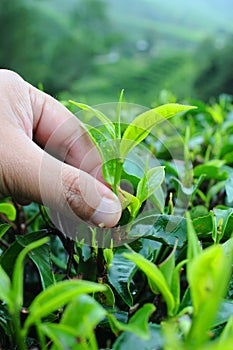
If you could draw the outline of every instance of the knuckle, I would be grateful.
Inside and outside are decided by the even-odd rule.
[[[76,169],[75,174],[72,170],[68,169],[69,170],[65,169],[63,173],[63,184],[65,200],[68,205],[72,210],[76,214],[82,218],[87,219],[91,216],[92,212],[91,208],[87,205],[87,203],[85,199],[87,188],[86,182],[80,175],[80,170]]]
[[[13,71],[5,69],[0,69],[0,75],[2,79],[6,80],[11,83],[12,82],[19,81],[23,81],[22,77],[17,73]]]

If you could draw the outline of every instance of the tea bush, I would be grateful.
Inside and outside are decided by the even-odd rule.
[[[100,245],[95,228],[91,228],[92,238],[91,244],[85,244],[85,235],[74,240],[61,233],[50,221],[45,208],[33,203],[24,208],[8,197],[0,202],[0,349],[81,349],[144,350],[165,349],[231,350],[233,335],[233,281],[232,274],[233,252],[233,136],[233,108],[230,96],[220,96],[219,100],[207,105],[199,101],[190,101],[197,109],[185,105],[169,104],[144,112],[127,126],[121,116],[123,105],[121,94],[115,121],[110,120],[102,111],[83,104],[75,104],[84,109],[85,115],[98,116],[100,122],[96,128],[86,123],[86,128],[99,149],[104,160],[103,173],[112,188],[121,198],[123,210],[120,226],[114,232],[115,236],[106,245]],[[133,149],[144,161],[144,168],[138,168],[125,156]],[[131,183],[132,192],[123,188],[122,179]],[[153,156],[157,161],[157,166],[150,167]],[[124,230],[122,237],[121,226]]]

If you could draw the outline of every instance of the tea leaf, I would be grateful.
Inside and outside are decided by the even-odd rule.
[[[176,104],[167,104],[150,110],[145,112],[134,119],[124,132],[120,146],[120,153],[123,159],[128,153],[138,144],[144,140],[155,126],[163,121],[168,119],[178,113],[190,110],[197,107],[191,106],[187,106]]]
[[[112,314],[108,314],[107,316],[109,320],[112,331],[117,335],[118,335],[120,331],[125,331],[130,332],[141,338],[146,340],[149,339],[149,329],[148,320],[151,315],[155,310],[155,306],[152,304],[147,303],[149,304],[144,304],[142,308],[141,308],[133,315],[128,324],[124,324],[124,323],[118,321]]]
[[[186,215],[187,221],[187,232],[188,242],[187,255],[188,263],[187,268],[189,271],[189,267],[193,259],[198,256],[201,252],[201,247],[195,232],[189,213],[187,211]]]
[[[84,295],[79,295],[70,302],[67,306],[61,320],[61,324],[66,325],[73,328],[76,334],[76,337],[86,338],[89,334],[97,325],[106,314],[106,310],[94,299],[88,295],[82,294]]]
[[[111,266],[109,270],[108,278],[110,283],[128,306],[132,306],[133,304],[133,299],[132,295],[130,291],[130,283],[137,269],[136,265],[135,264],[124,257],[123,252],[127,252],[127,248],[122,247],[116,251],[113,258]]]
[[[0,300],[4,302],[9,305],[10,309],[12,307],[12,303],[11,288],[11,282],[9,277],[4,270],[0,264]]]
[[[141,204],[143,202],[151,196],[162,183],[164,181],[165,173],[164,168],[163,166],[159,166],[148,170],[148,172],[144,174],[143,178],[140,180],[138,184],[136,197],[140,200]]]
[[[149,339],[145,340],[138,337],[134,334],[129,332],[124,332],[118,337],[113,346],[113,350],[134,350],[138,349],[142,350],[151,349],[162,349],[164,344],[164,341],[160,326],[156,324],[153,324],[149,323]]]
[[[31,243],[22,250],[16,260],[16,261],[12,278],[12,290],[13,296],[15,303],[20,308],[23,304],[23,291],[24,271],[24,260],[27,254],[32,250],[39,247],[47,242],[48,242],[48,238],[46,237],[35,242]]]
[[[130,254],[125,253],[124,256],[128,259],[132,261],[146,274],[151,290],[157,294],[158,289],[163,296],[166,302],[168,310],[168,314],[171,315],[173,314],[174,304],[174,299],[169,289],[169,287],[162,273],[156,265],[149,261],[139,254],[138,254],[134,252]]]
[[[114,125],[109,118],[108,118],[100,111],[92,107],[82,103],[78,103],[72,100],[69,100],[69,102],[78,107],[82,109],[90,112],[99,119],[108,131],[112,138],[115,138],[115,129]]]
[[[1,239],[11,226],[10,224],[0,224],[0,239]]]
[[[6,216],[9,220],[14,221],[16,218],[16,210],[13,204],[9,203],[0,203],[0,212],[6,215]]]
[[[189,265],[188,277],[194,310],[194,316],[192,326],[187,341],[193,343],[197,346],[205,342],[208,337],[207,332],[211,327],[220,304],[220,302],[226,291],[231,271],[232,257],[230,259],[225,256],[224,253],[223,247],[219,245],[215,245],[207,248],[194,258]]]
[[[66,281],[63,281],[49,287],[45,290],[41,292],[38,296],[36,296],[29,308],[29,316],[26,322],[27,327],[31,324],[55,311],[55,310],[71,301],[75,297],[81,294],[90,293],[100,292],[106,289],[104,285],[98,284],[92,282],[81,280],[70,280]]]

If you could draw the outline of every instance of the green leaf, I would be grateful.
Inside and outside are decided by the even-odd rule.
[[[108,275],[108,279],[110,283],[115,289],[121,297],[125,303],[129,306],[133,306],[133,299],[132,295],[130,291],[130,283],[137,269],[136,265],[132,262],[125,258],[123,254],[124,252],[128,251],[125,247],[120,247],[115,253],[113,258],[111,267],[110,267]]]
[[[225,344],[227,342],[230,340],[232,341],[233,337],[233,314],[229,319],[225,327],[224,328],[223,332],[221,334],[219,341],[219,348],[222,349],[226,349]]]
[[[159,166],[148,170],[148,171],[139,182],[138,184],[136,197],[140,200],[141,204],[143,202],[151,196],[162,183],[164,181],[165,173],[164,168],[163,166]]]
[[[171,246],[173,246],[177,243],[180,248],[186,241],[186,234],[187,228],[186,219],[182,217],[178,216],[166,215],[150,215],[152,216],[144,219],[149,223],[151,221],[153,225],[147,227],[147,231],[144,227],[144,234],[143,236],[148,238],[153,239]],[[137,231],[137,228],[134,229]]]
[[[1,239],[11,226],[12,225],[8,224],[4,223],[6,224],[0,224],[0,239]]]
[[[217,313],[214,320],[212,327],[216,327],[222,324],[227,322],[233,314],[233,300],[225,300],[221,302]]]
[[[138,349],[143,350],[162,349],[164,344],[164,342],[160,326],[155,324],[149,324],[149,338],[148,340],[142,339],[129,332],[124,332],[118,337],[113,346],[113,350],[136,350]]]
[[[4,251],[2,255],[0,257],[0,263],[4,269],[11,278],[12,274],[12,266],[14,265],[17,258],[22,249],[28,245],[46,236],[46,230],[42,230],[40,231],[34,232],[27,234],[23,236],[16,236],[16,241],[10,245],[10,247]]]
[[[130,332],[134,334],[138,337],[145,340],[149,339],[149,327],[148,322],[149,318],[151,315],[155,310],[155,306],[152,304],[147,303],[149,304],[144,304],[142,308],[141,308],[133,315],[128,324],[124,324],[124,323],[118,321],[112,314],[108,314],[107,316],[109,320],[112,331],[118,336],[121,331],[125,331]]]
[[[99,119],[108,131],[111,136],[111,138],[115,139],[115,129],[114,125],[109,118],[108,118],[100,111],[92,107],[82,103],[78,103],[74,101],[70,100],[69,101],[69,102],[82,109],[90,112]]]
[[[9,277],[0,264],[0,300],[4,302],[9,306],[12,307],[12,303],[11,286],[11,282]]]
[[[181,112],[187,111],[196,107],[191,106],[187,106],[176,104],[167,104],[150,110],[145,112],[134,119],[124,132],[120,146],[120,154],[122,158],[125,158],[128,153],[138,144],[144,140],[155,126],[163,121],[168,119],[178,113]]]
[[[226,180],[225,186],[227,197],[228,202],[231,203],[233,202],[233,172],[229,174],[227,181]]]
[[[53,344],[50,349],[53,350],[62,350],[66,349],[79,350],[97,350],[97,347],[93,347],[88,344],[85,339],[83,339],[79,338],[79,342],[78,343],[77,338],[75,335],[75,331],[74,327],[70,327],[60,323],[61,324],[48,323],[44,323],[38,325],[37,329],[46,336],[50,339],[52,340]]]
[[[194,310],[194,315],[191,329],[186,343],[192,342],[196,346],[203,344],[208,338],[208,332],[212,325],[216,316],[221,300],[226,293],[231,271],[232,260],[225,256],[224,253],[223,247],[219,245],[215,245],[207,248],[203,251],[191,261],[188,271],[188,278]]]
[[[32,250],[48,242],[48,237],[45,237],[35,242],[31,243],[22,250],[17,258],[14,268],[12,279],[12,291],[15,305],[19,307],[23,306],[23,291],[24,271],[24,260],[27,254]],[[13,311],[14,313],[14,310],[10,310]]]
[[[169,287],[170,288],[171,288],[172,276],[174,272],[175,266],[175,254],[177,246],[175,245],[172,250],[172,251],[168,256],[159,266],[159,268],[165,278],[166,281]]]
[[[36,266],[37,267],[43,289],[47,288],[49,285],[54,284],[54,275],[52,269],[50,255],[50,249],[48,245],[44,245],[35,249],[31,252],[28,253],[28,255],[33,262]],[[24,247],[28,246],[28,242],[30,237],[27,235],[25,236],[21,236],[17,237],[17,242],[18,242]]]
[[[95,295],[95,299],[102,305],[109,307],[114,308],[115,304],[115,296],[113,291],[109,285],[104,283],[103,284],[106,289],[104,292],[96,293]]]
[[[225,256],[232,260],[233,254],[233,235],[232,238],[229,239],[223,244],[222,245],[224,252]]]
[[[190,216],[188,212],[186,213],[187,223],[187,234],[188,240],[187,257],[188,261],[187,268],[189,270],[190,265],[193,259],[198,256],[201,252],[202,251],[201,248],[200,243],[198,239],[191,220],[190,221]]]
[[[114,257],[113,249],[111,248],[106,248],[103,250],[103,254],[108,270],[111,267],[112,261]]]
[[[214,226],[214,218],[213,211],[210,211],[207,215],[198,217],[193,219],[192,223],[195,231],[198,236],[205,236],[209,235],[213,232]]]
[[[212,160],[210,161],[200,165],[197,165],[194,169],[194,176],[197,177],[204,175],[206,176],[206,179],[225,180],[228,178],[228,174],[226,170],[222,168],[225,162],[221,160]]]
[[[168,285],[162,273],[156,265],[149,261],[139,254],[138,254],[134,252],[130,254],[125,253],[124,256],[128,259],[132,261],[146,274],[151,290],[157,294],[157,290],[159,290],[163,297],[167,305],[168,313],[170,317],[173,313],[173,310],[175,305],[173,295],[172,295]]]
[[[131,218],[135,218],[140,208],[140,202],[138,198],[128,192],[121,189],[119,189],[119,193],[121,196],[122,209],[128,208]]]
[[[16,210],[13,204],[9,203],[0,203],[0,212],[6,215],[6,216],[9,220],[14,221],[16,218]]]
[[[69,302],[75,297],[81,294],[101,292],[106,290],[106,287],[104,285],[98,284],[92,282],[81,280],[69,280],[67,281],[58,282],[57,284],[49,286],[46,290],[43,291],[34,299],[29,308],[29,315],[26,322],[26,327],[28,327],[39,319],[44,317],[48,315]]]
[[[88,295],[79,295],[69,303],[64,312],[61,320],[61,324],[66,325],[73,328],[75,332],[77,337],[88,338],[90,331],[93,331],[94,329],[107,313],[105,309],[94,299]]]
[[[183,260],[177,265],[173,271],[172,276],[171,285],[170,290],[171,288],[171,292],[174,298],[175,303],[174,314],[175,314],[178,312],[180,304],[180,289],[181,291],[180,282],[180,271],[182,268],[187,262],[187,260]]]

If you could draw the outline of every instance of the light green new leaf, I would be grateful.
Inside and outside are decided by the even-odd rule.
[[[182,268],[187,262],[187,260],[183,260],[176,266],[172,274],[171,287],[170,287],[172,294],[174,298],[175,304],[174,314],[176,314],[178,311],[180,304],[180,289],[181,291],[180,282],[180,272]]]
[[[145,173],[143,177],[139,182],[137,188],[137,192],[136,196],[140,201],[142,203],[151,196],[162,183],[164,180],[165,175],[164,166],[160,166],[149,169],[147,173]]]
[[[151,290],[157,294],[158,290],[159,290],[163,297],[167,305],[168,312],[169,316],[173,315],[173,312],[175,304],[173,296],[165,279],[162,273],[156,265],[146,259],[141,255],[134,252],[130,254],[123,254],[125,255],[123,256],[132,261],[146,274]]]
[[[105,127],[108,131],[112,138],[115,138],[115,129],[114,125],[109,118],[108,118],[100,111],[88,105],[82,103],[78,103],[74,101],[70,100],[69,101],[69,102],[82,109],[90,112],[94,114],[93,115],[97,117]]]
[[[140,208],[140,204],[141,204],[138,198],[128,192],[121,189],[120,188],[119,192],[121,196],[120,197],[121,199],[122,209],[128,208],[131,218],[135,218]]]
[[[194,342],[197,346],[204,343],[208,337],[207,333],[211,327],[216,316],[220,303],[226,292],[231,272],[232,259],[229,259],[224,253],[224,248],[220,245],[215,245],[207,248],[194,258],[189,265],[188,274],[188,279],[190,286],[191,297],[194,309],[194,316],[192,326],[187,341]]]
[[[233,314],[229,319],[225,327],[224,328],[223,332],[221,334],[219,341],[219,345],[220,349],[226,349],[224,345],[226,344],[224,343],[231,339],[232,341],[233,337]]]
[[[0,203],[0,212],[6,215],[6,216],[9,220],[14,221],[16,218],[16,210],[13,204],[9,203]]]
[[[117,320],[112,314],[108,314],[107,316],[109,320],[111,328],[114,334],[118,336],[121,331],[125,331],[130,332],[143,339],[149,339],[149,326],[148,322],[149,318],[151,315],[155,310],[155,306],[152,304],[147,303],[149,304],[144,304],[142,308],[141,308],[133,315],[128,324],[125,324]]]
[[[170,289],[171,286],[172,278],[172,277],[175,267],[175,254],[177,246],[177,243],[173,248],[171,253],[169,255],[159,266],[160,270],[165,278],[166,281]]]
[[[232,259],[233,261],[233,237],[229,239],[225,242],[224,243],[223,245],[222,243],[223,250],[224,248],[224,253],[226,256],[227,257],[233,262]]]
[[[42,291],[33,301],[29,308],[29,315],[25,324],[25,327],[28,327],[39,319],[44,317],[48,315],[58,309],[72,300],[76,297],[81,294],[101,292],[106,290],[106,287],[104,285],[98,284],[92,282],[81,280],[70,280],[66,281],[58,282],[57,284],[49,286],[46,290]]]
[[[78,338],[78,342],[77,339],[76,333],[74,327],[70,327],[66,325],[59,323],[61,324],[47,323],[42,323],[38,325],[38,330],[51,340],[53,344],[50,348],[52,350],[62,350],[66,349],[79,350],[98,350],[97,346],[95,343],[94,346],[93,346],[83,338]],[[94,334],[93,337],[91,340],[94,338]]]
[[[120,153],[123,159],[128,153],[138,144],[144,140],[155,126],[161,122],[170,118],[176,114],[180,112],[187,111],[197,107],[191,106],[187,106],[176,104],[166,104],[153,109],[152,109],[143,113],[134,119],[130,125],[128,126],[123,135],[120,147]]]
[[[23,291],[24,271],[24,260],[27,254],[32,250],[39,247],[44,244],[48,242],[48,237],[45,237],[26,246],[20,253],[17,258],[14,269],[12,279],[12,291],[15,305],[20,308],[23,304]],[[16,312],[16,310],[11,310],[11,312]]]
[[[94,299],[88,295],[79,295],[68,304],[62,317],[61,324],[66,325],[73,328],[76,334],[76,337],[84,338],[88,338],[90,334],[94,329],[107,313],[105,309]]]
[[[187,211],[186,215],[187,221],[186,219],[187,225],[187,237],[188,241],[187,256],[188,262],[187,267],[189,270],[189,267],[193,259],[198,256],[201,252],[201,248],[200,243],[197,237],[192,221],[191,221],[189,213]]]
[[[114,257],[114,253],[112,248],[106,248],[103,250],[103,254],[107,267],[108,270],[111,267],[112,261]]]

